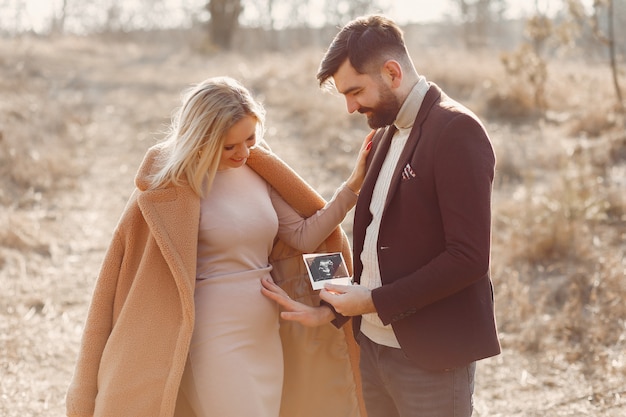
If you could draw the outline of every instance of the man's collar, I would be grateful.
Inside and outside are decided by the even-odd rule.
[[[394,124],[399,130],[411,129],[424,98],[429,88],[429,85],[425,77],[421,76],[420,77],[407,96],[399,111]]]

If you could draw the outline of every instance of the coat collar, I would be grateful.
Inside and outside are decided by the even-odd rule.
[[[263,141],[252,150],[247,162],[248,166],[251,168],[274,188],[295,210],[305,217],[311,216],[318,210],[324,207],[326,203],[322,196],[307,183],[288,165],[283,160],[270,150],[269,146]]]
[[[195,284],[198,234],[200,210],[200,199],[190,187],[184,184],[175,186],[171,185],[160,189],[148,189],[150,175],[155,171],[156,162],[163,151],[163,146],[159,144],[150,148],[146,154],[135,179],[138,194],[137,203],[146,223],[166,262],[180,290],[188,296],[193,297],[193,291]]]
[[[200,199],[188,185],[170,186],[159,189],[146,189],[147,179],[161,150],[159,144],[148,151],[137,175],[136,181],[137,187],[141,190],[137,198],[138,205],[153,236],[174,276],[180,278],[182,287],[193,294],[197,257],[197,245],[200,211]],[[307,218],[326,205],[326,201],[290,167],[280,158],[270,150],[265,142],[261,142],[251,152],[248,162],[249,166],[279,192],[286,202],[302,215]],[[341,247],[343,240],[343,234],[338,226],[330,235],[327,243],[334,247]]]
[[[421,137],[422,131],[422,126],[435,103],[440,100],[442,92],[438,86],[433,83],[429,83],[430,87],[420,107],[406,144],[399,158],[398,166],[395,170],[392,177],[385,205],[386,208],[400,183],[403,170],[410,160]],[[374,153],[362,189],[361,194],[367,197],[367,207],[371,199],[373,190],[377,180],[379,172],[387,155],[392,139],[397,129],[393,124],[382,130],[379,136],[379,143],[373,151]]]
[[[139,194],[137,202],[150,231],[181,290],[189,295],[193,296],[196,274],[197,248],[200,208],[200,199],[189,186],[178,186],[161,189],[144,191]]]

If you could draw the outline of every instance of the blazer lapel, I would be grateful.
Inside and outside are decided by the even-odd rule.
[[[407,175],[414,175],[415,167],[411,166],[411,162],[422,134],[422,126],[431,108],[439,99],[441,95],[441,90],[435,85],[431,83],[431,85],[421,105],[410,133],[409,137],[399,158],[391,180],[389,189],[385,203],[384,209],[387,208],[400,183],[404,173]]]
[[[369,207],[376,182],[381,168],[390,147],[391,141],[397,129],[394,125],[389,125],[381,135],[381,138],[377,143],[374,139],[374,146],[370,158],[372,159],[369,163],[359,196],[359,206],[364,206]]]
[[[414,125],[411,131],[404,148],[401,153],[396,166],[393,172],[388,191],[384,207],[384,210],[386,210],[401,181],[404,172],[413,172],[414,168],[410,165],[410,161],[421,135],[421,125]]]

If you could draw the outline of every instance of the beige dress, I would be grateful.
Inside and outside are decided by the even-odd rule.
[[[343,218],[356,201],[356,195],[344,186],[337,193],[326,207],[305,221],[261,178],[246,165],[240,168],[218,172],[210,193],[201,203],[195,299],[196,319],[188,360],[182,383],[182,391],[188,398],[197,416],[239,417],[243,416],[278,417],[283,376],[283,364],[277,305],[260,294],[261,279],[270,277],[271,267],[267,260],[277,234],[287,243],[301,251],[311,251],[321,243]]]

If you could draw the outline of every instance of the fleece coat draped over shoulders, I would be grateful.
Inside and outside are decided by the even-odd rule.
[[[147,152],[136,178],[136,189],[131,196],[115,230],[96,283],[85,326],[75,372],[68,390],[66,403],[68,416],[147,417],[194,416],[183,396],[178,393],[194,327],[194,296],[200,199],[187,184],[149,190],[147,180],[162,149],[158,144]],[[352,417],[365,416],[360,391],[358,368],[358,350],[351,333],[328,324],[317,328],[307,328],[296,323],[281,321],[280,330],[286,367],[280,417]],[[325,200],[262,143],[253,149],[247,163],[276,190],[297,211],[307,218],[325,205]],[[319,305],[319,296],[311,288],[300,252],[277,239],[270,256],[273,278],[292,298],[311,305]],[[341,251],[351,269],[351,252],[347,237],[338,226],[316,251],[321,252]]]

